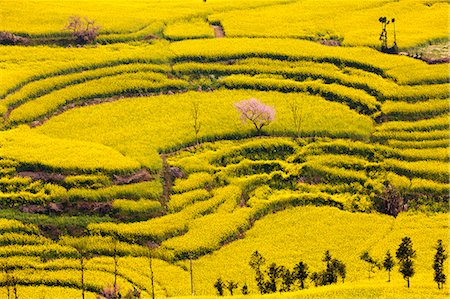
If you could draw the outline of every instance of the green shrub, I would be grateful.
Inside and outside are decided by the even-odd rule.
[[[97,175],[79,175],[67,176],[64,181],[65,186],[68,188],[85,188],[96,189],[104,187],[111,185],[111,181],[109,177],[105,175],[99,174]]]

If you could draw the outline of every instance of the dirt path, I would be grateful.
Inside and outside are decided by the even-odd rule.
[[[225,34],[222,26],[220,25],[211,25],[212,29],[213,28],[215,36],[215,38],[224,38],[225,36]]]

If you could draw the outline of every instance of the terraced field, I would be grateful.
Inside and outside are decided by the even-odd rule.
[[[126,5],[115,1],[63,1],[44,24],[35,16],[19,22],[33,10],[52,7],[53,1],[25,1],[17,7],[3,0],[1,30],[27,35],[37,46],[0,46],[0,208],[0,298],[15,286],[20,298],[77,298],[81,296],[80,256],[83,260],[86,298],[93,298],[116,279],[123,293],[136,287],[144,298],[191,295],[190,264],[192,260],[195,295],[215,296],[214,282],[219,278],[249,285],[250,299],[259,295],[253,272],[247,263],[256,249],[269,261],[290,267],[302,259],[313,272],[323,268],[322,255],[327,250],[347,265],[347,279],[332,286],[317,287],[308,279],[306,289],[266,298],[446,298],[449,291],[448,283],[439,291],[433,281],[432,263],[436,241],[441,238],[448,250],[449,160],[449,64],[429,64],[406,56],[383,54],[377,50],[380,13],[397,12],[399,44],[404,49],[447,37],[444,12],[448,12],[448,2],[411,0],[354,2],[326,0],[318,11],[312,1],[165,1],[141,0]],[[410,236],[417,254],[411,289],[407,289],[396,265],[389,284],[384,271],[377,271],[368,280],[366,264],[358,258],[364,250],[381,260],[388,249],[394,253],[404,236]],[[69,15],[80,10],[103,25],[98,41],[104,45],[77,47],[50,46],[45,43],[69,37],[59,31]],[[254,97],[275,108],[275,121],[260,132],[241,122],[233,103]],[[222,27],[227,38],[215,39],[212,25]],[[198,107],[199,136],[195,136],[193,112]],[[341,40],[342,46],[326,46],[316,41]],[[419,15],[425,25],[418,30],[411,19]],[[333,24],[330,17],[337,10],[345,16]],[[354,23],[365,23],[367,32],[355,31]],[[273,24],[281,14],[287,16],[281,23]],[[120,13],[124,19],[110,21]],[[245,15],[245,22],[236,21]]]

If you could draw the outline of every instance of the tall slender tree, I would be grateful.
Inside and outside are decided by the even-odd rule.
[[[300,282],[300,288],[303,289],[305,288],[304,281],[308,278],[309,274],[308,269],[308,265],[302,261],[301,261],[296,265],[295,265],[293,274],[294,278]]]
[[[192,101],[191,105],[191,114],[193,122],[193,126],[195,135],[196,143],[197,147],[199,144],[199,133],[201,128],[200,115],[200,103],[197,101]]]
[[[222,296],[224,295],[224,292],[225,284],[221,278],[219,277],[214,284],[215,289],[216,287],[217,295]]]
[[[443,240],[438,240],[437,243],[436,248],[435,246],[436,252],[434,258],[433,268],[434,270],[434,280],[437,284],[438,285],[438,289],[441,289],[446,280],[446,276],[444,273],[444,265],[445,261],[448,257],[443,246],[442,241]]]
[[[371,277],[371,273],[375,273],[375,268],[381,268],[377,260],[376,260],[372,257],[370,255],[368,251],[365,251],[361,254],[360,259],[368,264],[368,278],[370,281]]]
[[[267,272],[268,280],[266,283],[266,291],[270,293],[278,292],[276,291],[278,290],[277,283],[278,280],[281,276],[281,272],[282,274],[280,267],[275,264],[277,263],[271,263],[266,271]]]
[[[292,286],[295,281],[294,274],[294,272],[283,266],[278,267],[280,271],[280,275],[282,282],[280,290],[280,292],[287,292],[291,291]]]
[[[410,278],[415,274],[413,258],[415,259],[416,253],[412,246],[412,242],[410,238],[406,236],[403,239],[396,252],[396,256],[399,261],[400,270],[399,270],[403,277],[407,282],[407,287],[410,288]]]
[[[385,257],[383,261],[383,267],[387,272],[388,270],[388,282],[392,281],[391,280],[390,275],[390,273],[393,268],[395,264],[395,263],[391,254],[390,251],[387,251]]]
[[[231,281],[227,281],[226,286],[226,287],[230,293],[231,296],[233,296],[234,292],[234,290],[238,288],[238,283],[235,282],[230,280]]]
[[[257,251],[255,251],[251,256],[249,263],[250,267],[255,271],[255,278],[257,285],[258,289],[262,295],[265,291],[265,285],[263,273],[262,274],[261,268],[265,263],[265,258]]]

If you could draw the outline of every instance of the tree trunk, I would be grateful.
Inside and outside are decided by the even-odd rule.
[[[150,257],[149,265],[150,267],[151,277],[151,281],[152,295],[152,299],[156,298],[155,297],[154,284],[154,277],[152,263],[152,257]]]
[[[195,296],[194,279],[193,278],[193,267],[192,258],[190,258],[190,276],[191,286],[191,290],[192,296]]]
[[[301,289],[304,289],[304,282],[305,281],[301,280]]]
[[[113,255],[114,263],[114,288],[115,294],[117,291],[117,284],[118,266],[117,248],[117,241],[114,241],[114,257]]]
[[[410,280],[411,279],[407,278],[407,287],[410,288]]]
[[[84,278],[84,259],[82,256],[80,260],[81,268],[81,281],[82,295],[82,299],[85,299],[85,295]]]

